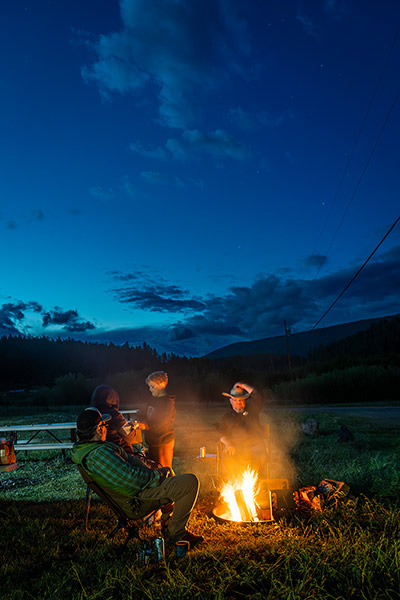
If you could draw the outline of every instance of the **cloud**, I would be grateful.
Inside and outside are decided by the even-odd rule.
[[[5,224],[6,228],[10,230],[14,230],[18,229],[22,225],[27,223],[29,224],[34,222],[38,222],[43,221],[45,217],[44,212],[40,209],[32,209],[29,213],[23,215],[19,221],[13,219],[9,219]]]
[[[242,143],[235,139],[231,134],[224,130],[220,129],[209,132],[203,132],[197,129],[187,129],[182,132],[182,136],[180,139],[174,138],[169,138],[166,142],[164,147],[148,148],[145,150],[141,143],[137,141],[130,146],[131,150],[147,158],[155,158],[165,160],[170,158],[181,161],[185,161],[195,156],[208,156],[219,159],[232,159],[242,161],[248,159],[251,155],[250,149]]]
[[[169,340],[173,342],[176,341],[180,341],[194,338],[195,336],[195,332],[191,329],[187,327],[178,325],[174,326],[170,332],[169,336]]]
[[[144,157],[153,159],[166,160],[170,157],[170,153],[164,148],[160,146],[152,147],[148,146],[145,148],[141,142],[142,141],[137,140],[136,142],[131,143],[129,147],[131,151]]]
[[[244,73],[245,69],[240,64],[240,57],[250,52],[246,24],[235,15],[232,2],[228,0],[205,0],[187,3],[174,0],[165,0],[161,2],[150,2],[146,0],[120,0],[122,27],[120,31],[100,36],[93,46],[96,58],[92,65],[82,67],[82,76],[86,82],[96,84],[102,96],[109,99],[113,92],[138,96],[148,90],[155,91],[158,104],[158,119],[164,126],[185,129],[193,125],[197,117],[197,102],[200,97],[218,88],[231,72]]]
[[[328,257],[324,255],[314,254],[303,259],[303,263],[308,267],[313,268],[313,267],[318,268],[318,269],[327,264],[328,260]]]
[[[42,221],[44,218],[44,214],[42,210],[40,209],[35,209],[31,211],[29,218],[30,221]]]
[[[94,186],[89,189],[89,192],[92,196],[102,200],[109,200],[113,198],[114,198],[114,192],[111,188],[107,188],[100,186]]]
[[[204,303],[195,298],[190,296],[189,293],[178,286],[166,284],[162,281],[155,283],[147,282],[141,279],[140,275],[127,274],[126,279],[121,279],[121,275],[117,275],[120,281],[136,281],[138,285],[131,285],[127,287],[120,287],[110,290],[119,301],[124,304],[130,304],[133,308],[162,313],[175,313],[193,311],[200,311],[205,308]]]
[[[137,190],[136,186],[132,183],[128,181],[120,185],[120,189],[132,200],[136,198],[137,194]]]
[[[191,187],[195,187],[203,190],[205,188],[205,184],[203,180],[201,178],[191,177],[180,177],[176,176],[175,179],[175,184],[177,187],[184,188],[189,186]]]
[[[0,308],[0,335],[19,335],[24,334],[26,328],[24,323],[26,314],[28,312],[40,313],[42,310],[41,304],[33,301],[29,302],[16,301],[18,302],[10,302],[3,304]]]
[[[347,0],[324,0],[323,7],[326,14],[331,18],[335,20],[340,20],[347,16],[349,12],[347,2]]]
[[[142,274],[128,274],[114,273],[119,281],[128,283],[128,287],[113,290],[116,298],[123,303],[129,303],[132,307],[159,313],[181,314],[179,319],[171,322],[170,326],[159,326],[147,329],[147,342],[162,350],[198,356],[230,343],[283,335],[283,322],[284,318],[293,332],[310,330],[351,279],[359,267],[353,265],[314,280],[308,279],[296,279],[283,269],[279,274],[260,275],[250,286],[231,286],[224,295],[207,295],[202,298],[192,297],[188,291],[164,282],[158,286],[141,282]],[[319,326],[320,327],[362,319],[399,313],[400,248],[399,244],[384,253],[368,264]],[[137,340],[136,329],[119,331],[120,336],[125,335],[125,341],[132,339]]]
[[[75,208],[74,208],[67,209],[66,213],[72,216],[79,216],[83,214],[84,214],[85,211],[81,209]]]
[[[203,132],[196,129],[183,131],[182,140],[173,139],[169,139],[165,145],[174,158],[178,160],[185,160],[194,154],[201,155],[208,155],[215,159],[223,159],[228,158],[242,161],[250,158],[251,154],[250,149],[235,139],[232,135],[225,131],[220,129],[213,132]]]
[[[233,159],[242,160],[250,157],[250,151],[244,145],[240,143],[224,130],[219,129],[214,132],[208,133],[204,133],[198,130],[186,130],[183,135],[183,139],[191,145],[197,152],[213,155],[216,157],[223,157],[228,156]]]
[[[83,332],[95,329],[95,325],[88,321],[83,321],[79,315],[77,310],[67,310],[65,311],[58,307],[55,307],[53,311],[45,312],[43,315],[42,323],[44,328],[51,326],[61,326],[62,330],[73,333]]]
[[[185,145],[182,141],[172,138],[167,140],[166,147],[170,154],[174,159],[179,160],[185,161],[189,157],[191,153],[189,147]]]
[[[293,119],[294,115],[289,111],[279,114],[272,114],[265,111],[251,113],[240,107],[231,108],[228,113],[228,118],[230,122],[241,129],[248,131],[259,129],[260,127],[274,128],[280,126],[285,121],[289,119]]]
[[[309,37],[312,37],[316,38],[318,37],[318,33],[312,21],[308,16],[303,13],[299,9],[297,13],[296,19],[301,23],[305,31]]]
[[[144,181],[149,182],[147,183],[160,184],[165,183],[165,180],[161,173],[154,171],[144,171],[140,173],[140,178]]]
[[[83,321],[76,310],[69,310],[65,311],[58,307],[51,311],[46,311],[41,304],[35,301],[24,302],[19,300],[5,303],[0,307],[0,335],[26,335],[32,330],[32,326],[28,322],[28,313],[35,313],[42,317],[42,324],[44,328],[51,326],[61,326],[60,330],[66,331],[72,333],[84,332],[95,329],[94,325],[88,321]]]

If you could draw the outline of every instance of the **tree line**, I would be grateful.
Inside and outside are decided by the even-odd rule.
[[[382,390],[387,398],[397,396],[400,383],[400,316],[371,324],[368,329],[326,346],[315,348],[306,358],[292,356],[292,374],[289,370],[287,356],[264,354],[211,359],[206,357],[190,358],[173,354],[161,354],[145,343],[141,346],[121,345],[83,342],[72,339],[58,339],[15,336],[0,337],[0,392],[16,389],[40,389],[34,398],[34,403],[45,405],[87,402],[92,389],[101,382],[116,386],[127,405],[138,400],[137,394],[146,393],[145,375],[155,370],[166,370],[177,393],[183,398],[196,397],[206,401],[221,399],[221,391],[228,391],[234,382],[242,379],[248,381],[264,392],[265,397],[282,401],[321,401],[339,397],[344,401],[349,397],[353,398],[365,388],[365,399]],[[9,404],[15,394],[3,395],[0,403]]]

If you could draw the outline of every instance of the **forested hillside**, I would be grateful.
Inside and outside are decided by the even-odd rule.
[[[186,359],[172,355],[160,355],[146,344],[136,347],[132,347],[127,344],[123,345],[86,343],[71,339],[28,338],[20,336],[16,337],[9,336],[0,338],[0,389],[21,388],[52,384],[56,378],[69,373],[80,374],[89,378],[103,378],[109,375],[131,370],[154,369],[164,362],[175,360],[183,363]]]
[[[322,362],[334,359],[347,357],[349,361],[375,356],[376,357],[389,357],[395,355],[400,355],[400,316],[396,316],[389,319],[384,319],[373,323],[366,329],[339,341],[325,346],[320,346],[309,353],[307,357],[307,362]]]
[[[245,379],[264,392],[265,397],[280,402],[323,402],[368,401],[381,397],[397,399],[400,384],[400,316],[374,323],[366,330],[324,347],[318,347],[305,358],[293,355],[291,359],[292,373],[290,369],[287,355],[263,354],[212,359],[179,357],[173,354],[159,354],[148,345],[138,346],[84,343],[71,339],[8,337],[0,338],[0,391],[20,389],[40,389],[30,399],[37,405],[67,404],[78,400],[87,401],[94,386],[104,381],[120,390],[122,400],[127,403],[146,392],[144,381],[147,373],[161,369],[167,370],[174,389],[182,399],[197,398],[207,401],[221,400],[221,392],[229,390],[235,380]],[[14,394],[3,394],[1,402],[6,405],[15,401]]]

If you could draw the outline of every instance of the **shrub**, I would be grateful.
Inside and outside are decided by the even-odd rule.
[[[400,385],[400,367],[385,367],[373,365],[374,366],[357,366],[341,370],[337,370],[319,375],[309,375],[305,378],[294,381],[280,383],[273,388],[274,393],[280,401],[298,403],[361,402],[397,398]]]

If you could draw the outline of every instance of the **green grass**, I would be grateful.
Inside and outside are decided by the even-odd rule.
[[[201,445],[207,445],[207,452],[214,452],[217,434],[211,425],[219,419],[222,408],[192,409],[188,417],[178,413],[175,468],[178,472],[195,471],[201,482],[201,494],[190,522],[190,529],[204,535],[206,541],[185,558],[177,560],[174,553],[168,550],[165,565],[144,567],[138,564],[137,555],[139,543],[133,540],[121,555],[120,550],[123,534],[108,540],[107,535],[114,525],[114,518],[100,501],[93,501],[88,532],[83,527],[83,508],[85,488],[73,464],[55,452],[19,456],[19,469],[0,475],[0,514],[1,526],[0,563],[0,598],[4,600],[41,599],[45,600],[172,599],[277,599],[393,600],[400,598],[400,506],[397,500],[400,491],[399,472],[400,454],[397,431],[390,425],[378,425],[368,420],[346,418],[346,423],[355,436],[355,441],[349,444],[337,443],[336,438],[342,421],[336,417],[318,415],[321,433],[313,438],[300,433],[293,413],[285,412],[270,425],[273,448],[273,476],[285,476],[289,468],[293,485],[317,484],[323,477],[345,481],[350,487],[351,495],[337,506],[312,516],[298,513],[273,524],[264,523],[247,526],[217,522],[211,512],[216,500],[216,479],[212,465],[198,463],[195,458]],[[150,538],[154,532],[149,528],[141,534]],[[74,418],[63,412],[63,420]]]

